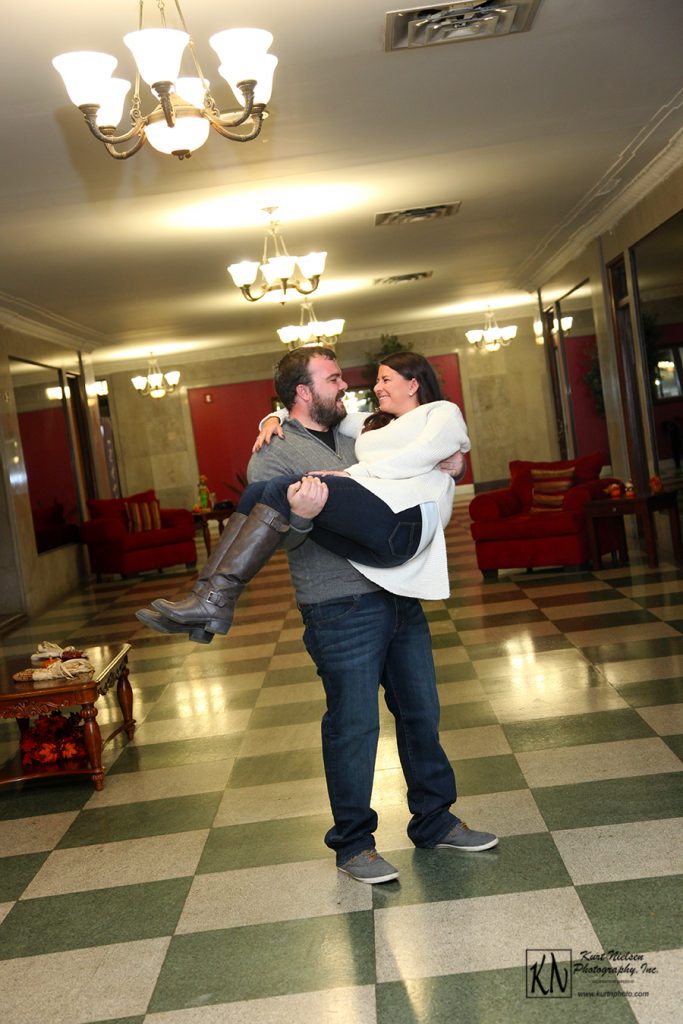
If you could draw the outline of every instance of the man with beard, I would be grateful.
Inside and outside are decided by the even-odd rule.
[[[407,834],[416,846],[480,851],[497,845],[496,836],[468,829],[449,809],[456,798],[455,777],[438,737],[439,707],[429,629],[419,600],[390,593],[368,580],[350,562],[314,543],[301,543],[326,499],[319,478],[305,477],[299,490],[290,497],[290,531],[283,535],[283,547],[288,548],[290,569],[305,627],[304,642],[323,682],[328,707],[322,721],[322,747],[328,791],[334,822],[324,841],[336,854],[337,867],[357,880],[372,884],[394,880],[399,872],[375,851],[377,816],[370,804],[379,731],[378,686],[383,685],[386,703],[395,718],[398,747],[412,815]],[[333,351],[320,347],[296,349],[281,360],[275,373],[275,389],[289,413],[281,434],[253,455],[247,471],[250,483],[288,474],[304,474],[318,470],[341,471],[355,462],[354,440],[335,429],[346,414],[342,398],[347,387]]]

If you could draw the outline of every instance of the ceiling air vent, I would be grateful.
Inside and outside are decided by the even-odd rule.
[[[389,51],[411,49],[448,43],[508,35],[529,29],[540,0],[514,0],[510,2],[491,0],[452,0],[452,2],[418,7],[412,9],[388,12],[385,21],[385,50]]]
[[[436,220],[455,215],[459,210],[462,203],[455,202],[381,213],[375,216],[375,226],[386,226],[400,224],[418,223]]]
[[[418,281],[432,277],[433,271],[421,271],[374,279],[372,284],[376,286],[391,285]]]

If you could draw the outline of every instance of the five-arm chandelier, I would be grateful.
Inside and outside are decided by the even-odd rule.
[[[514,325],[499,327],[495,315],[488,306],[485,315],[485,326],[481,329],[469,330],[465,332],[468,342],[485,351],[496,351],[503,347],[507,347],[516,336],[518,328]]]
[[[147,139],[157,151],[183,159],[205,143],[211,127],[223,137],[238,142],[250,141],[259,135],[270,96],[277,57],[267,52],[273,37],[269,32],[259,29],[228,29],[212,35],[208,41],[221,61],[218,71],[230,86],[242,109],[224,113],[217,106],[201,68],[178,0],[174,0],[182,30],[167,27],[164,0],[157,0],[162,28],[143,28],[144,0],[139,0],[139,28],[124,37],[124,43],[131,51],[136,63],[135,85],[130,112],[131,128],[116,135],[131,82],[112,76],[118,59],[106,53],[86,51],[65,53],[53,58],[52,64],[61,75],[71,100],[82,111],[89,129],[115,159],[126,159],[138,151]],[[158,105],[146,116],[141,111],[140,78],[148,84]],[[197,76],[180,78],[181,62],[187,46]],[[132,141],[130,148],[119,151],[116,146]],[[244,132],[230,131],[244,125]]]
[[[311,295],[317,288],[322,274],[325,268],[326,252],[312,252],[305,256],[290,256],[288,252],[280,229],[280,225],[275,216],[278,207],[266,207],[263,211],[269,215],[269,223],[265,238],[261,262],[247,261],[229,265],[227,269],[236,285],[248,301],[255,302],[269,293],[276,292],[283,303],[287,298],[287,288],[293,288],[302,295]],[[258,278],[257,291],[252,291],[252,286],[256,284]],[[268,254],[272,245],[273,255]]]
[[[301,305],[300,325],[291,325],[280,328],[277,332],[280,339],[284,344],[288,344],[291,349],[316,345],[323,345],[333,349],[344,327],[345,319],[335,319],[327,321],[318,321],[311,302],[303,301]]]
[[[160,369],[157,361],[151,353],[148,363],[148,370],[146,375],[139,375],[131,378],[131,382],[139,394],[157,399],[162,398],[176,390],[179,383],[180,371],[174,370],[163,373]]]

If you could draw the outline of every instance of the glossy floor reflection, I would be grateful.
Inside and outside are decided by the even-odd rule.
[[[590,572],[511,573],[484,585],[474,561],[465,504],[458,506],[448,536],[454,596],[427,605],[442,702],[442,741],[459,779],[458,814],[475,826],[499,832],[501,846],[483,854],[414,850],[406,836],[405,790],[388,713],[384,712],[373,800],[381,818],[378,845],[400,869],[400,881],[370,888],[339,874],[321,840],[330,819],[320,752],[321,685],[301,643],[301,626],[283,557],[277,556],[248,589],[230,635],[204,647],[176,637],[163,638],[140,627],[132,613],[155,596],[179,594],[191,577],[173,572],[88,587],[64,601],[58,609],[2,637],[2,653],[30,654],[39,640],[82,643],[118,639],[130,641],[137,737],[107,749],[105,788],[97,794],[85,778],[0,788],[0,979],[3,1024],[112,1022],[163,1024],[406,1024],[618,1021],[663,1024],[680,1020],[683,932],[681,920],[683,703],[683,575],[665,556],[659,570],[646,569],[636,553],[632,567]],[[0,721],[0,760],[15,752],[16,725]],[[119,718],[115,700],[105,699],[98,710],[103,729]]]

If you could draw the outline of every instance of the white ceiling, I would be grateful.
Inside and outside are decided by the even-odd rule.
[[[271,30],[279,59],[269,117],[259,140],[241,146],[211,134],[205,146],[182,163],[146,147],[128,161],[114,161],[90,135],[78,110],[70,104],[50,58],[69,49],[95,49],[116,54],[122,77],[133,77],[132,58],[120,40],[138,25],[135,0],[70,0],[66,5],[26,0],[3,12],[0,70],[2,166],[0,277],[0,318],[28,317],[91,345],[99,372],[144,363],[150,350],[190,359],[193,353],[281,350],[275,328],[298,319],[297,309],[244,301],[227,276],[226,263],[260,256],[266,219],[260,208],[279,204],[289,251],[328,250],[328,269],[314,298],[318,318],[346,317],[348,337],[371,337],[380,332],[477,320],[486,305],[530,314],[543,271],[592,227],[683,129],[683,96],[680,69],[683,5],[679,0],[541,0],[530,31],[499,39],[462,42],[407,52],[384,52],[384,17],[393,0],[265,0],[245,7],[216,0],[184,0],[184,13],[219,105],[232,106],[207,38],[216,30],[247,24]],[[431,223],[375,228],[376,213],[456,200],[463,204],[458,215]],[[434,272],[425,282],[375,287],[374,278],[425,270]],[[597,195],[615,177],[619,181],[608,195]],[[150,24],[157,4],[148,0]]]

